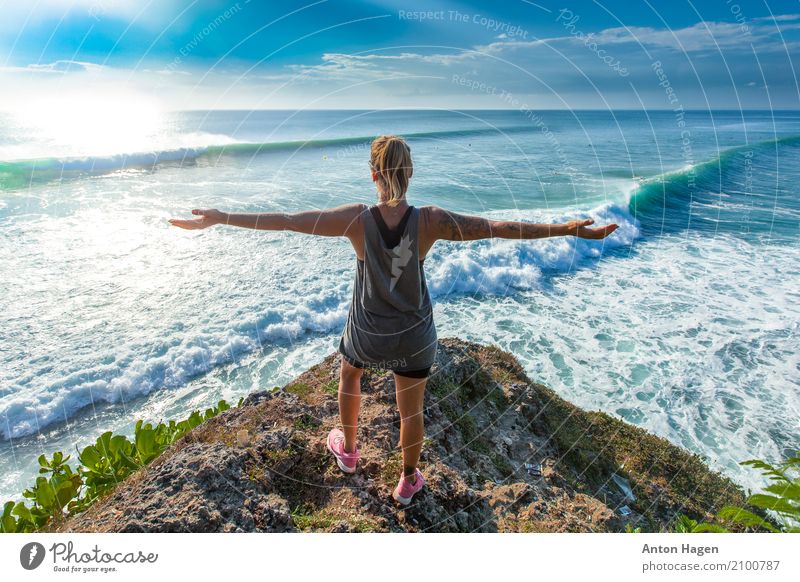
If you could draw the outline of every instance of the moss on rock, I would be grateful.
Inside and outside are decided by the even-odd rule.
[[[390,494],[402,471],[398,421],[392,374],[370,369],[363,374],[359,442],[362,458],[356,475],[343,475],[324,446],[328,431],[339,424],[337,398],[340,355],[335,352],[281,389],[253,393],[240,405],[206,422],[171,445],[163,455],[119,485],[112,493],[61,525],[57,531],[580,531],[669,531],[680,513],[702,521],[726,504],[742,504],[745,494],[733,481],[708,467],[701,458],[649,432],[601,412],[587,412],[560,398],[554,390],[530,380],[514,356],[495,347],[449,338],[441,340],[425,399],[426,436],[420,465],[428,484],[407,508],[397,507]],[[627,479],[637,499],[631,501],[617,486],[613,475]],[[621,515],[620,506],[629,505],[631,515]],[[247,442],[234,437],[247,430]]]

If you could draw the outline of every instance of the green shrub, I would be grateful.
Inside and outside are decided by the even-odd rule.
[[[715,524],[699,523],[685,515],[680,515],[676,523],[674,530],[677,533],[722,533],[728,531],[724,528]]]
[[[751,507],[774,512],[780,519],[778,525],[774,524],[752,511],[745,508],[734,506],[725,506],[717,514],[717,519],[723,522],[733,523],[746,528],[760,529],[775,533],[800,533],[800,451],[776,467],[764,461],[755,459],[739,463],[763,470],[762,474],[773,482],[765,488],[763,493],[753,494],[748,497],[745,503]],[[681,516],[676,523],[675,530],[679,532],[729,532],[724,526],[716,524],[699,523],[685,516]]]
[[[224,400],[220,400],[216,406],[206,409],[204,413],[195,410],[185,420],[178,422],[171,420],[166,424],[161,422],[156,425],[137,420],[132,441],[123,435],[113,435],[110,431],[104,433],[92,444],[84,448],[78,455],[79,463],[74,471],[67,463],[71,456],[56,451],[49,461],[44,454],[39,457],[39,476],[32,487],[23,491],[22,495],[30,502],[30,507],[23,501],[5,503],[0,521],[0,533],[35,531],[50,523],[58,524],[70,516],[84,511],[101,496],[109,492],[120,482],[133,472],[153,461],[173,442],[203,422],[232,407]],[[244,398],[240,398],[237,406],[241,406]]]

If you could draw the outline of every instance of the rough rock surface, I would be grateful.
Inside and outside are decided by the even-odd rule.
[[[448,338],[440,341],[438,358],[428,385],[425,402],[426,437],[420,467],[427,479],[426,488],[404,509],[390,498],[400,473],[399,423],[392,375],[369,369],[363,376],[359,444],[362,456],[356,475],[341,473],[324,445],[328,430],[338,424],[337,392],[340,357],[336,352],[282,388],[250,394],[242,404],[208,421],[173,444],[163,455],[136,473],[85,512],[68,520],[57,531],[83,532],[398,531],[454,532],[537,531],[625,531],[627,525],[646,531],[669,530],[678,513],[705,519],[725,504],[743,502],[743,493],[732,481],[707,467],[701,458],[639,428],[601,413],[583,411],[560,398],[551,389],[531,381],[513,356],[494,347]],[[634,499],[624,493],[629,484]]]

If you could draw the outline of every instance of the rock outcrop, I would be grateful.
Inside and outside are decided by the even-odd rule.
[[[450,338],[442,340],[425,398],[426,436],[420,466],[428,483],[405,509],[390,499],[401,470],[399,424],[392,374],[368,369],[363,376],[359,442],[362,457],[356,475],[341,473],[324,445],[328,430],[338,424],[337,392],[340,356],[335,352],[282,388],[250,394],[243,403],[200,425],[86,511],[66,521],[54,531],[71,532],[411,531],[420,532],[588,532],[625,531],[628,526],[646,531],[670,530],[676,516],[683,513],[698,519],[708,518],[723,505],[744,502],[744,493],[731,480],[710,469],[701,458],[646,431],[602,413],[584,411],[559,397],[553,390],[531,381],[513,356],[496,348]]]

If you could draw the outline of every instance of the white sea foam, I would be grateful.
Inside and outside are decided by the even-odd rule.
[[[296,339],[310,332],[330,332],[343,327],[349,305],[344,300],[328,308],[323,306],[316,309],[308,304],[301,304],[281,312],[269,312],[263,317],[236,324],[236,330],[221,330],[214,333],[200,333],[181,340],[177,335],[159,349],[139,354],[129,351],[126,357],[121,357],[113,364],[99,365],[60,377],[58,381],[32,391],[21,385],[14,387],[0,399],[0,434],[5,438],[16,438],[39,433],[49,425],[70,420],[78,411],[94,404],[126,402],[157,390],[179,387],[198,375],[206,373],[220,365],[237,360],[243,355],[270,343]],[[314,303],[316,298],[310,297],[309,302]]]
[[[639,146],[620,141],[616,125],[589,115],[591,140],[602,139],[603,148],[588,147],[583,128],[568,129],[571,117],[553,113],[561,140],[587,175],[540,180],[535,168],[559,168],[559,161],[534,132],[474,138],[466,149],[437,123],[411,124],[407,118],[347,127],[347,135],[367,136],[377,131],[429,132],[412,142],[416,166],[411,199],[477,215],[485,208],[522,207],[486,215],[551,223],[590,215],[597,223],[616,222],[621,228],[607,241],[560,239],[435,244],[425,265],[440,333],[498,344],[516,354],[532,377],[586,408],[607,410],[707,456],[734,477],[748,473],[735,462],[756,456],[777,460],[798,442],[792,425],[798,409],[798,282],[794,184],[798,183],[791,142],[780,143],[780,174],[775,169],[775,143],[753,148],[752,177],[739,154],[717,157],[718,143],[742,143],[742,136],[692,131],[697,160],[695,190],[689,191],[679,169],[654,180],[652,176],[685,164],[673,135],[675,118],[666,111],[656,128],[660,147],[651,146],[652,127],[631,116],[624,130]],[[129,420],[154,412],[175,419],[222,396],[231,398],[287,380],[332,350],[347,316],[355,258],[344,239],[217,228],[191,233],[168,227],[166,218],[187,215],[189,208],[214,206],[233,211],[296,210],[375,200],[365,161],[346,149],[353,141],[319,140],[313,145],[347,151],[294,153],[309,127],[336,125],[339,113],[318,112],[304,125],[274,136],[269,116],[236,132],[242,117],[229,113],[216,117],[209,134],[167,144],[152,143],[152,151],[89,152],[98,159],[71,158],[76,181],[61,180],[62,155],[47,147],[32,156],[54,159],[48,181],[30,180],[30,163],[0,167],[0,178],[16,189],[4,196],[0,228],[0,264],[11,266],[0,279],[5,305],[0,341],[0,437],[42,434],[41,442],[0,442],[0,468],[10,477],[0,483],[3,492],[20,492],[36,474],[35,456],[20,474],[20,446],[63,451],[109,427],[129,432]],[[209,163],[166,164],[154,172],[115,172],[101,179],[83,179],[84,170],[149,165],[165,155],[178,162],[199,152]],[[146,395],[137,405],[109,407],[96,423],[77,412],[96,403],[119,403]],[[634,187],[639,224],[628,211],[627,194]],[[264,155],[259,143],[274,144],[280,155]],[[223,134],[246,136],[247,143],[218,139]],[[216,156],[233,150],[244,163]],[[651,176],[637,184],[619,176]]]
[[[649,240],[636,245],[635,259],[603,261],[596,269],[585,269],[553,280],[550,290],[475,302],[448,301],[439,306],[437,326],[441,333],[494,344],[513,353],[521,360],[529,375],[585,409],[608,411],[708,458],[710,463],[755,490],[761,485],[760,474],[736,463],[751,458],[781,459],[786,455],[782,443],[797,442],[797,421],[800,404],[800,296],[793,281],[800,275],[798,248],[758,247],[732,237],[705,238],[690,236],[685,239]],[[764,292],[764,281],[770,281],[769,293]]]
[[[606,203],[580,215],[570,214],[548,215],[540,211],[518,211],[514,213],[520,220],[547,222],[560,222],[581,218],[592,218],[596,225],[615,223],[619,225],[614,237],[600,242],[570,237],[558,237],[541,240],[527,240],[493,239],[478,241],[469,244],[459,243],[438,243],[425,265],[432,264],[427,271],[430,292],[433,297],[441,297],[453,294],[482,293],[506,293],[515,289],[533,289],[537,287],[543,270],[565,272],[583,267],[609,250],[630,246],[640,233],[637,222],[624,205]],[[493,213],[493,217],[500,217],[503,213]]]
[[[120,403],[165,388],[174,388],[201,374],[270,343],[296,340],[310,333],[338,333],[345,324],[352,287],[331,285],[328,289],[321,280],[319,293],[299,294],[282,298],[282,309],[269,309],[225,329],[217,329],[184,338],[175,335],[162,349],[137,354],[132,347],[127,358],[119,358],[115,364],[97,366],[64,376],[32,392],[19,386],[0,399],[0,434],[5,438],[16,438],[37,433],[50,424],[69,420],[78,411],[95,403]],[[426,260],[427,278],[432,298],[478,293],[485,294],[507,294],[515,290],[536,288],[543,269],[564,272],[586,267],[608,250],[630,245],[638,234],[636,222],[623,207],[608,203],[581,215],[548,215],[540,211],[517,211],[513,213],[492,213],[496,217],[511,214],[517,219],[553,222],[576,218],[592,217],[597,225],[616,221],[620,226],[614,240],[598,241],[561,238],[525,241],[496,239],[463,243],[450,243],[435,248]],[[351,278],[350,271],[345,272],[346,281]]]

